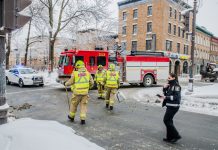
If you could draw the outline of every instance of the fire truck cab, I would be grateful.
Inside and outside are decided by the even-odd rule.
[[[56,80],[57,82],[62,84],[69,79],[70,79],[72,73],[75,67],[74,67],[76,62],[79,60],[85,61],[84,62],[87,69],[92,75],[94,77],[95,74],[98,69],[98,65],[102,65],[106,70],[108,68],[108,64],[109,56],[108,51],[104,51],[88,50],[66,50],[60,54],[60,56],[58,66],[58,76]]]

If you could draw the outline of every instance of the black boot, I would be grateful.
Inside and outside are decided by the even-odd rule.
[[[109,104],[106,104],[106,108],[109,108]]]
[[[74,116],[73,118],[68,115],[68,119],[72,122],[74,122]]]
[[[85,123],[86,125],[85,120],[81,120],[81,125],[85,125]]]
[[[110,106],[110,110],[113,110],[113,106]]]

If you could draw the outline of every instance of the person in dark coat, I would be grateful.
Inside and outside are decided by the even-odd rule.
[[[163,107],[166,106],[167,108],[164,117],[163,121],[166,127],[166,133],[167,131],[166,138],[162,139],[166,142],[170,142],[174,143],[178,141],[181,137],[174,125],[173,120],[173,119],[175,115],[178,111],[180,107],[181,95],[181,87],[178,82],[175,74],[171,73],[168,78],[168,84],[164,85],[163,90],[164,96],[160,96],[163,101],[162,105]]]

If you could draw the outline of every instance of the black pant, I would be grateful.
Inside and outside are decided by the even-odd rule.
[[[166,112],[164,117],[164,121],[163,119],[165,126],[166,124],[167,134],[167,139],[172,140],[170,139],[178,138],[180,136],[173,123],[173,118],[178,111],[179,109],[179,107],[167,107]]]

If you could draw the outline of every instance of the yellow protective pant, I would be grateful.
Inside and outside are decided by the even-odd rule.
[[[106,104],[109,104],[109,106],[113,106],[115,101],[115,96],[117,92],[117,89],[115,88],[108,88],[107,87],[106,92],[105,98]]]
[[[77,110],[78,105],[80,104],[80,118],[81,120],[85,120],[86,119],[87,107],[89,96],[87,95],[75,95],[73,94],[72,96],[70,108],[70,117],[73,118],[75,117]]]
[[[105,87],[101,84],[97,84],[98,92],[98,97],[104,98],[105,93],[104,88]]]

